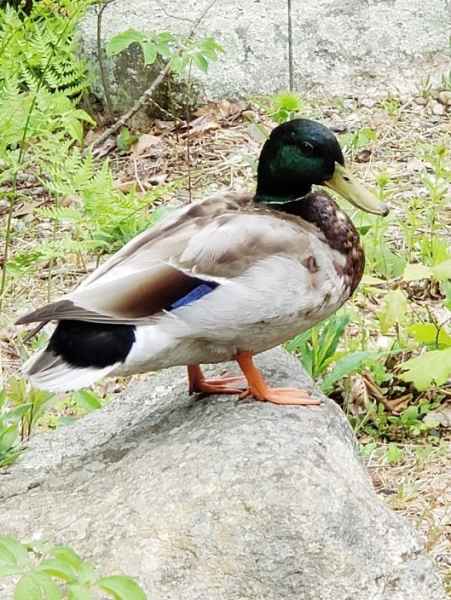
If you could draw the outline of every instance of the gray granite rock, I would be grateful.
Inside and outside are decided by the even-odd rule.
[[[384,96],[415,91],[425,78],[436,80],[451,67],[449,48],[450,4],[447,0],[349,0],[317,0],[313,2],[291,0],[293,71],[294,87],[301,93],[312,91],[329,95]],[[268,0],[222,0],[211,7],[198,29],[198,36],[213,35],[226,49],[219,62],[212,64],[207,75],[198,74],[208,95],[215,97],[271,93],[289,86],[289,69],[288,0],[276,2]],[[103,12],[104,40],[131,27],[144,31],[165,31],[188,34],[194,21],[211,4],[211,0],[116,0]],[[95,70],[96,24],[95,8],[82,23],[80,34],[84,50]],[[118,90],[132,94],[136,93],[135,59],[131,53],[128,68],[116,69],[111,82],[119,84]],[[96,88],[100,90],[98,74]]]
[[[151,600],[416,600],[445,600],[445,594],[430,559],[424,554],[411,528],[398,516],[387,509],[376,496],[358,456],[353,435],[340,409],[326,397],[318,408],[283,407],[230,397],[195,398],[187,395],[184,369],[173,369],[149,377],[147,381],[131,385],[121,399],[65,428],[35,437],[23,459],[0,478],[0,532],[16,535],[21,539],[42,539],[69,544],[106,574],[122,572],[137,577]],[[296,360],[277,348],[258,357],[257,361],[272,384],[312,386]],[[0,582],[0,598],[10,598],[10,591]]]

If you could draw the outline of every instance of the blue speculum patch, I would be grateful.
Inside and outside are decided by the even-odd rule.
[[[192,290],[187,294],[169,306],[169,310],[174,310],[181,307],[186,305],[191,304],[208,294],[218,287],[218,283],[208,281],[210,282],[203,282]]]

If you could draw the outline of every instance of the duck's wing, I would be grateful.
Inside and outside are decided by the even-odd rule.
[[[221,215],[238,212],[247,208],[252,203],[253,195],[248,193],[225,192],[212,195],[204,200],[173,211],[160,222],[136,236],[100,266],[81,283],[80,288],[102,280],[117,279],[121,276],[140,270],[145,266],[157,260],[166,260],[181,253],[190,239],[194,236],[208,223]]]
[[[86,321],[135,324],[151,320],[159,313],[170,310],[196,299],[239,276],[256,263],[274,255],[294,256],[302,262],[302,257],[308,253],[308,236],[302,236],[302,226],[292,219],[249,208],[250,196],[228,196],[219,200],[210,199],[177,212],[159,225],[134,239],[96,271],[77,289],[57,301],[21,317],[17,323],[70,319]]]

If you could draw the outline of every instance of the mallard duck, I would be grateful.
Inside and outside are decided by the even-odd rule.
[[[106,376],[123,376],[181,365],[187,366],[190,393],[236,393],[279,404],[318,404],[305,390],[270,387],[253,363],[253,356],[282,343],[331,315],[352,295],[363,274],[364,257],[357,232],[349,218],[325,191],[312,191],[313,184],[329,187],[365,211],[385,216],[389,211],[376,197],[353,178],[345,167],[342,152],[334,133],[320,123],[305,119],[295,119],[274,128],[263,147],[259,158],[256,193],[221,193],[176,210],[155,226],[134,238],[96,270],[75,290],[56,301],[21,317],[17,324],[53,321],[58,322],[46,348],[30,358],[24,366],[24,372],[36,387],[54,391],[66,391],[85,387]],[[199,365],[237,360],[244,377],[228,376],[207,379]]]

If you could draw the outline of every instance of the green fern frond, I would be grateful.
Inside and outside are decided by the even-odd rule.
[[[63,91],[68,90],[70,95],[79,94],[87,88],[88,84],[86,63],[78,56],[75,38],[77,19],[73,19],[71,26],[67,27],[67,15],[82,17],[83,9],[90,3],[86,0],[75,0],[70,7],[66,7],[62,10],[49,10],[49,2],[35,3],[31,15],[25,19],[19,18],[17,11],[9,7],[0,10],[0,86],[3,79],[12,74],[18,75],[20,87],[25,90],[36,91],[37,82],[42,78],[44,86],[53,91]]]

